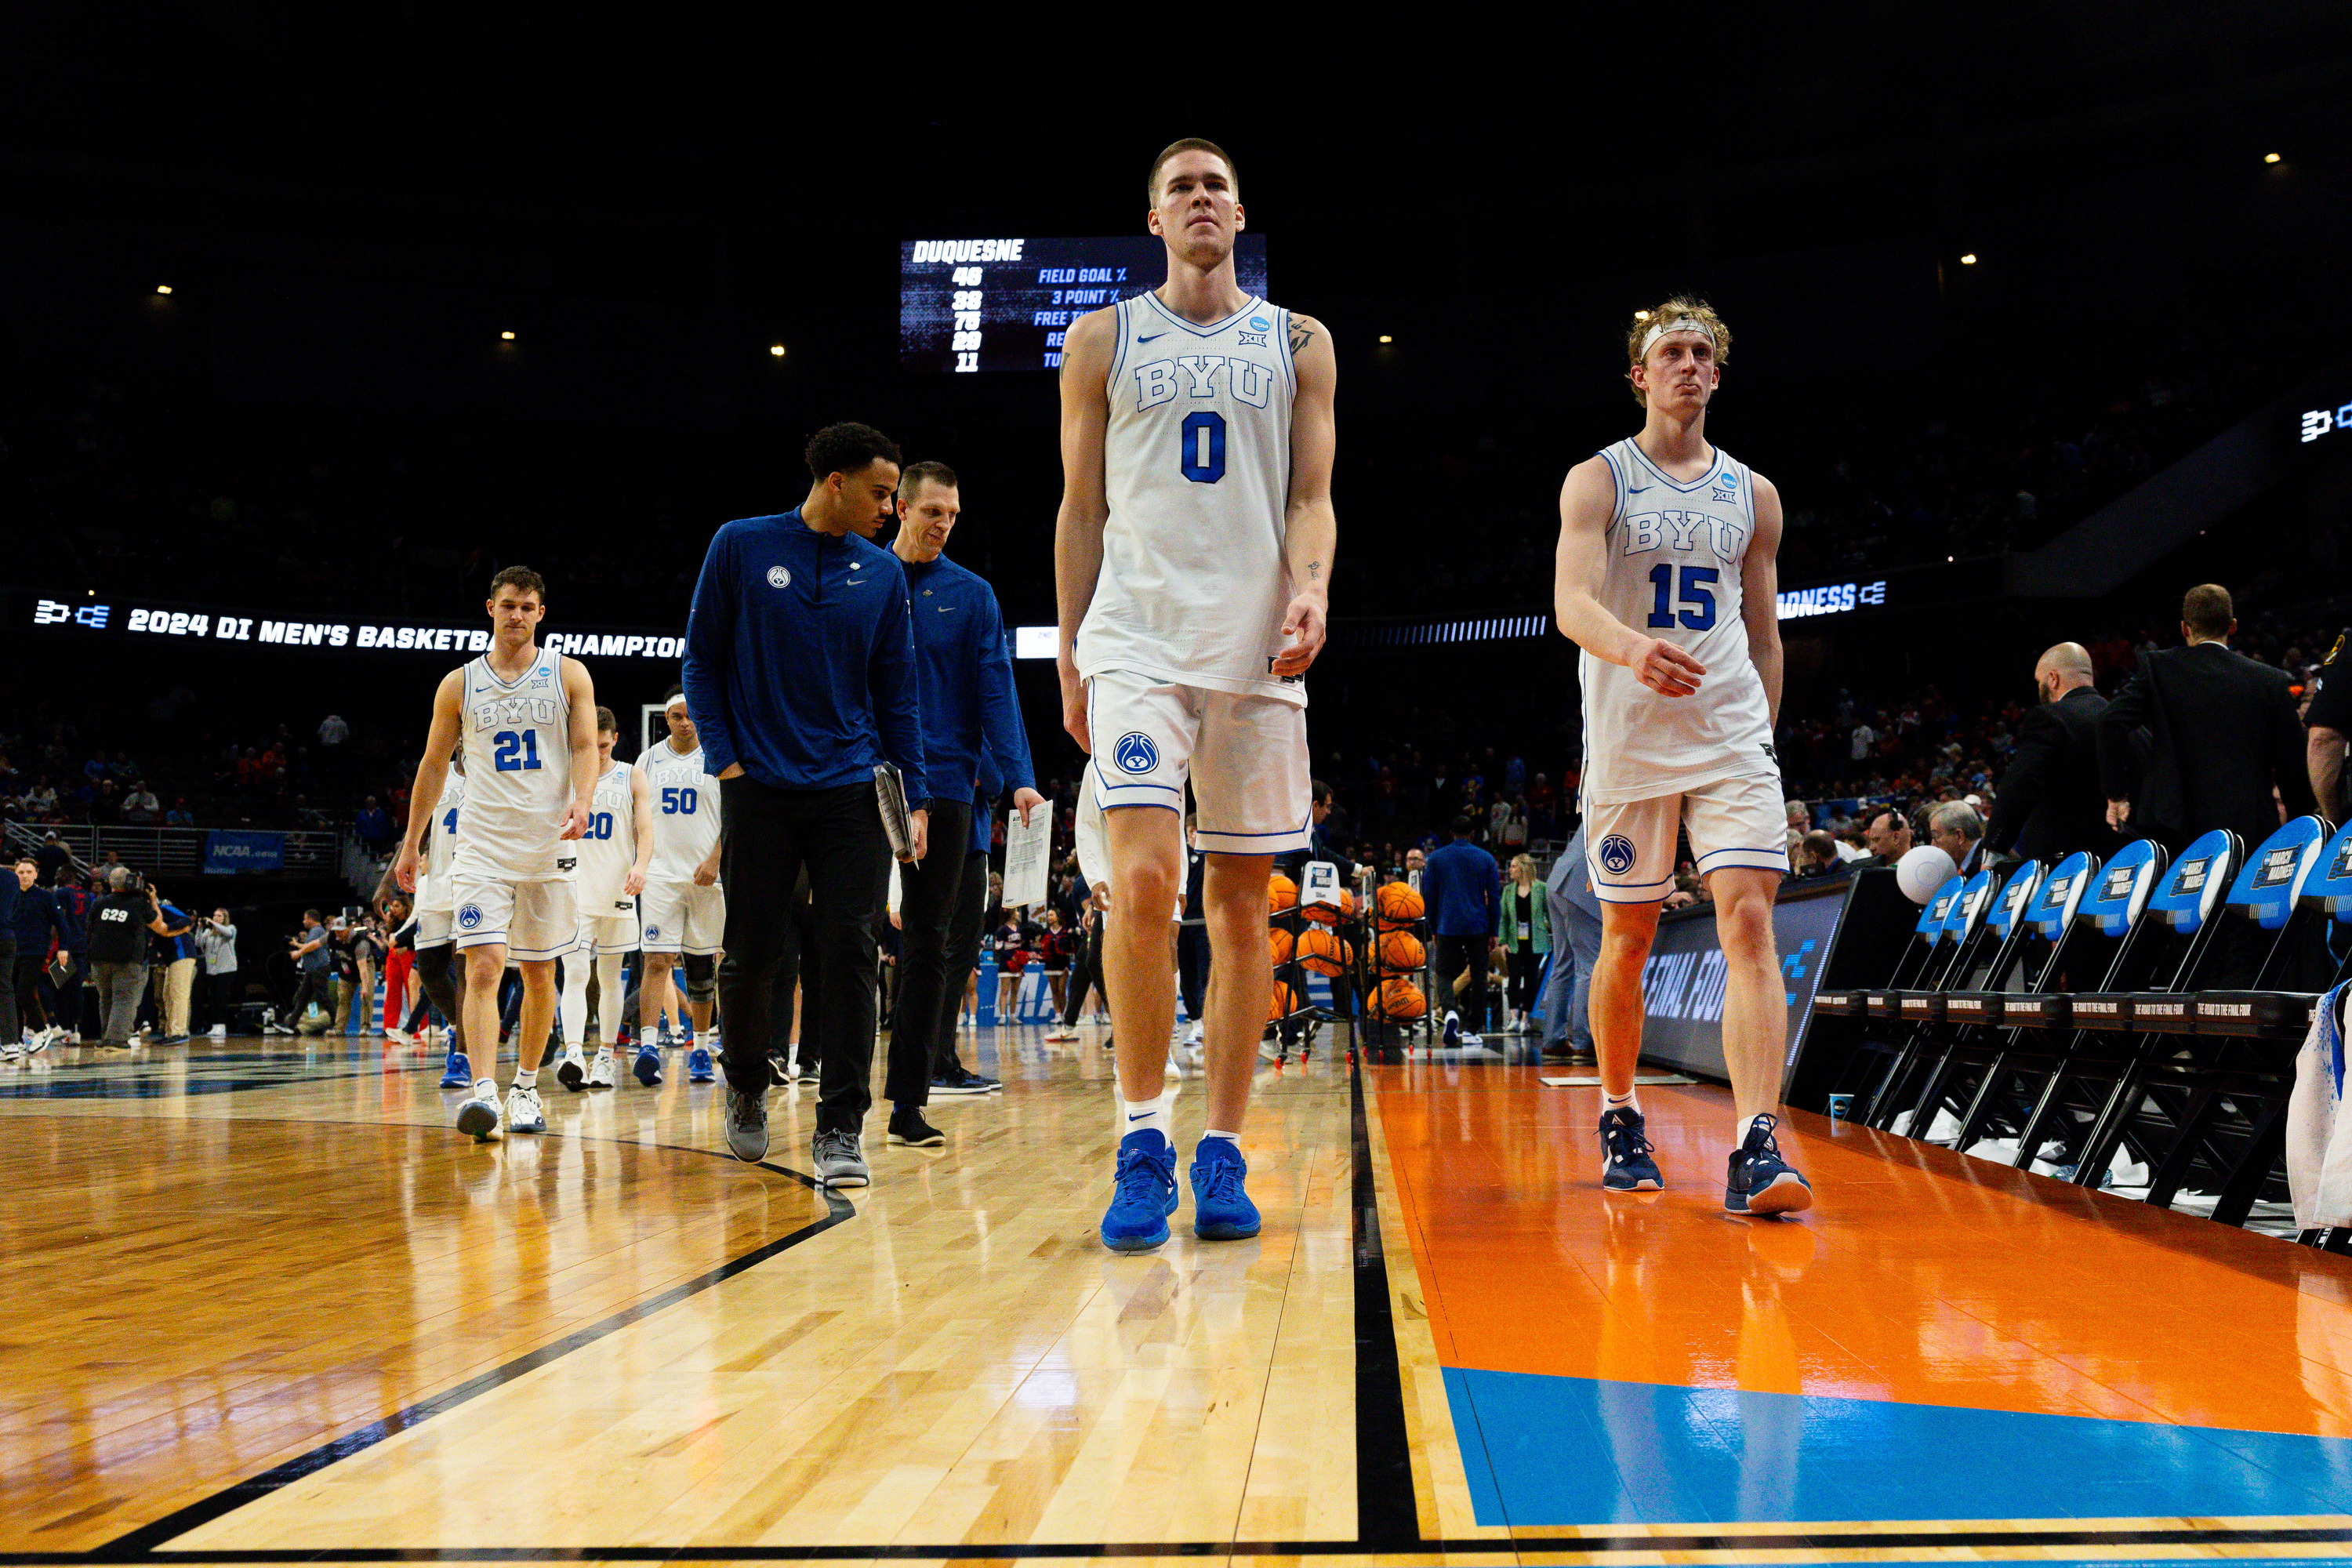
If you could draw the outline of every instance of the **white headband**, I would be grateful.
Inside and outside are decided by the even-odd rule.
[[[1684,316],[1669,321],[1654,322],[1644,335],[1642,344],[1642,357],[1645,359],[1648,353],[1661,336],[1680,331],[1693,332],[1705,336],[1712,349],[1716,342],[1714,333],[1705,323],[1694,318]]]

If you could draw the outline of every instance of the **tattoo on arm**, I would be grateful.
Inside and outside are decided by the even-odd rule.
[[[1294,356],[1302,351],[1314,335],[1313,326],[1297,317],[1292,317],[1288,331],[1288,338],[1290,350]]]
[[[1322,563],[1318,561],[1309,562],[1307,568],[1307,575],[1310,582],[1319,582],[1322,574]]]

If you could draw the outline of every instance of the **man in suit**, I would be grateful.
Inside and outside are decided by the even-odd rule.
[[[1914,845],[1911,826],[1906,815],[1897,807],[1873,807],[1865,824],[1864,841],[1871,852],[1865,867],[1894,867]]]
[[[2057,644],[2042,654],[2033,671],[2039,704],[2021,720],[2011,763],[2000,781],[1983,843],[1992,855],[2006,854],[2013,846],[2020,858],[2052,862],[2082,849],[2107,858],[2119,843],[2107,823],[2100,774],[2098,721],[2109,704],[2095,689],[2092,657],[2081,644]]]
[[[1971,878],[1983,868],[1987,859],[1983,823],[1975,807],[1963,801],[1947,801],[1931,807],[1928,814],[1929,842],[1950,857],[1959,875]]]
[[[2108,823],[2121,831],[2126,824],[2177,853],[2192,838],[2217,826],[2235,830],[2250,852],[2279,826],[2282,802],[2289,817],[2317,809],[2305,767],[2305,740],[2285,673],[2234,652],[2227,643],[2237,628],[2230,594],[2219,584],[2201,584],[2184,596],[2181,628],[2186,647],[2150,654],[2097,721]],[[2142,767],[2133,747],[2133,731],[2145,726],[2150,733],[2147,760]]]
[[[2352,630],[2338,635],[2320,669],[2310,679],[2305,721],[2307,727],[2307,774],[2322,813],[2340,822],[2345,816],[2346,798],[2342,787],[2348,737],[2352,737],[2352,657],[2347,654],[2347,640],[2352,640]]]

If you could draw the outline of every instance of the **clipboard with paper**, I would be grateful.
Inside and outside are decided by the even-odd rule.
[[[1029,823],[1024,824],[1017,808],[1008,809],[1005,826],[1005,862],[1003,900],[1007,907],[1034,908],[1045,902],[1053,810],[1042,803],[1031,808]]]

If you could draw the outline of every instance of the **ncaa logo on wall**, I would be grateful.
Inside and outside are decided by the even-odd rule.
[[[1622,876],[1633,868],[1636,858],[1635,848],[1630,839],[1621,834],[1612,834],[1603,838],[1598,848],[1599,860],[1603,869],[1614,876]]]
[[[766,575],[766,580],[772,588],[782,589],[790,585],[792,577],[787,568],[781,564],[771,566]]]
[[[484,917],[478,905],[468,901],[457,911],[457,922],[462,930],[472,931],[479,927]]]
[[[1158,761],[1156,745],[1149,737],[1139,731],[1129,731],[1119,739],[1114,749],[1113,761],[1123,771],[1134,775],[1148,773],[1156,767]]]

